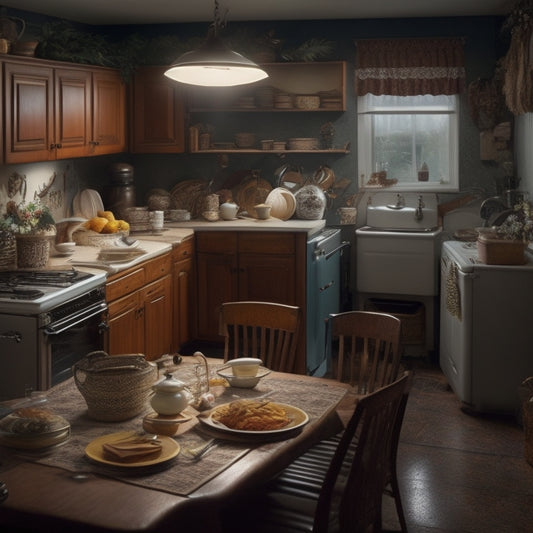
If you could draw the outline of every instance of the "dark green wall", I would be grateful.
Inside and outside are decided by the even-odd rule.
[[[326,156],[317,154],[301,156],[288,155],[282,160],[276,155],[242,156],[230,156],[228,168],[220,171],[215,155],[190,154],[170,155],[136,155],[124,154],[114,157],[75,160],[71,164],[78,182],[100,189],[107,183],[109,163],[118,159],[134,164],[138,203],[142,204],[148,190],[154,187],[171,189],[177,181],[198,177],[221,180],[235,172],[245,169],[259,169],[263,178],[273,181],[274,171],[285,161],[301,167],[304,173],[311,174],[322,164],[331,165],[337,176],[354,179],[354,192],[357,172],[355,99],[352,86],[355,51],[354,41],[361,38],[434,36],[439,37],[464,36],[467,84],[473,80],[492,76],[496,60],[505,54],[506,44],[500,37],[499,29],[502,19],[493,17],[469,17],[465,18],[353,20],[243,23],[229,23],[225,36],[228,38],[245,30],[260,35],[269,30],[274,30],[277,37],[282,39],[284,48],[294,47],[313,37],[335,42],[335,51],[329,59],[348,61],[348,110],[344,113],[320,113],[319,124],[329,120],[335,124],[336,138],[351,141],[351,153],[345,156]],[[498,176],[498,169],[479,160],[479,132],[470,119],[468,112],[466,93],[461,98],[460,137],[460,190],[482,189],[489,195],[494,192],[494,178]],[[241,116],[241,120],[254,122],[253,128],[261,139],[263,131],[279,130],[278,138],[283,138],[286,131],[291,136],[316,136],[316,118],[291,115],[286,117],[279,113],[274,116]],[[185,25],[131,26],[108,26],[89,29],[96,32],[104,32],[118,41],[133,33],[154,37],[171,34],[185,40],[206,35],[207,24]],[[7,13],[23,17],[31,24],[45,22],[50,19],[33,14],[13,11]],[[0,178],[12,170],[5,166],[0,174]],[[228,124],[228,131],[236,132],[235,124]]]

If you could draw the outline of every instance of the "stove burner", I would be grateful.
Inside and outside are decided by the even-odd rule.
[[[18,288],[8,289],[0,288],[0,297],[12,299],[23,300],[33,300],[38,298],[44,295],[44,292],[36,289],[16,289]]]
[[[69,270],[27,271],[8,271],[0,272],[0,288],[5,287],[31,286],[52,287],[57,287],[61,288],[70,286],[77,282],[92,276],[90,273],[83,273],[74,269]]]

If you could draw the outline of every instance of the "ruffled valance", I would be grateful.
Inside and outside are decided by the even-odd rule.
[[[369,93],[380,95],[411,96],[429,94],[435,95],[439,94],[452,95],[464,91],[465,79],[463,38],[435,38],[413,39],[381,39],[357,40],[357,66],[355,74],[355,92],[360,96]]]

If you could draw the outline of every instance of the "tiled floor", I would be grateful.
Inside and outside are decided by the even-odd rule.
[[[415,367],[415,380],[406,411],[399,448],[398,471],[408,527],[411,533],[510,533],[533,532],[533,469],[524,458],[524,431],[513,419],[468,415],[461,410],[459,400],[449,388],[440,370],[431,366]]]

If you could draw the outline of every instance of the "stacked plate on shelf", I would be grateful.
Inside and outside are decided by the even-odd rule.
[[[90,219],[96,216],[98,211],[103,211],[104,207],[102,199],[100,195],[96,190],[90,189],[85,189],[76,194],[73,200],[73,210],[74,216]]]
[[[285,93],[277,93],[274,97],[274,107],[278,109],[293,109],[293,102],[292,95]]]

